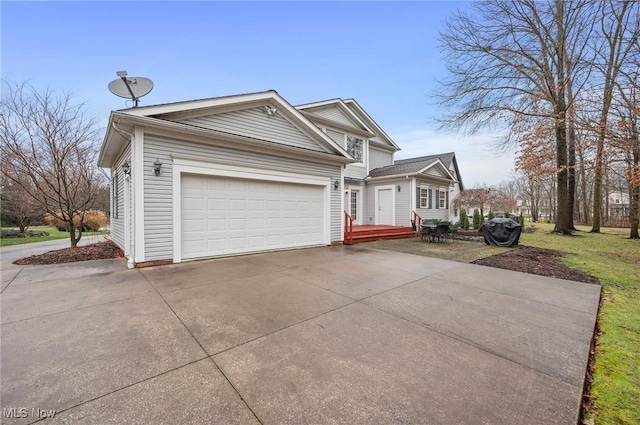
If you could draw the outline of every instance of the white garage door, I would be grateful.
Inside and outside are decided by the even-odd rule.
[[[188,259],[322,244],[324,232],[324,188],[321,186],[195,175],[183,175],[181,181],[182,259]]]

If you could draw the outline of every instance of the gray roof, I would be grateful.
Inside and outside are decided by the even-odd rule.
[[[426,167],[432,164],[438,160],[442,161],[445,167],[450,167],[451,163],[454,159],[456,155],[452,152],[439,154],[400,160],[396,160],[393,165],[376,168],[369,173],[369,177],[377,177],[395,175],[404,175],[417,173]]]

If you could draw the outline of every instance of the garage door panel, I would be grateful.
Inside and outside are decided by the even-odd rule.
[[[182,256],[186,259],[301,246],[319,245],[323,243],[324,227],[324,187],[318,186],[266,181],[192,175],[183,175],[182,180]]]

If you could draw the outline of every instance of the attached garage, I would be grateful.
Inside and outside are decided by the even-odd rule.
[[[114,179],[112,198],[121,212],[113,215],[111,221],[113,239],[124,251],[129,267],[146,266],[249,253],[314,246],[324,246],[343,241],[343,183],[345,165],[355,161],[347,151],[274,91],[247,94],[134,108],[112,112],[100,155],[99,165],[110,169]]]
[[[312,246],[326,243],[325,216],[326,212],[325,197],[326,186],[277,181],[190,174],[184,174],[181,179],[181,242],[182,260],[278,249]]]

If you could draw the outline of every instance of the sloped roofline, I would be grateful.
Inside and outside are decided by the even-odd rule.
[[[333,98],[335,99],[330,99],[321,101],[304,104],[300,105],[296,105],[295,108],[301,110],[305,110],[318,107],[335,105],[353,121],[357,124],[361,126],[365,131],[370,133],[375,134],[369,126],[348,107],[342,99],[338,98]]]
[[[388,143],[392,146],[398,151],[402,149],[391,139],[391,138],[371,117],[358,103],[355,99],[351,98],[344,100],[344,103],[353,105],[360,113],[365,120],[368,121],[369,125],[375,129],[378,135],[379,135]]]
[[[98,162],[102,166],[106,166],[105,155],[117,131],[113,127],[115,116],[119,121],[129,116],[133,119],[138,118],[158,119],[158,123],[165,121],[157,118],[159,116],[168,116],[188,112],[192,112],[205,115],[219,109],[235,105],[235,106],[250,105],[259,102],[268,102],[277,109],[279,113],[284,115],[296,125],[301,127],[306,134],[317,142],[342,157],[353,162],[351,155],[342,147],[334,141],[274,90],[251,93],[195,100],[184,101],[119,110],[111,113],[108,127],[102,145]]]

